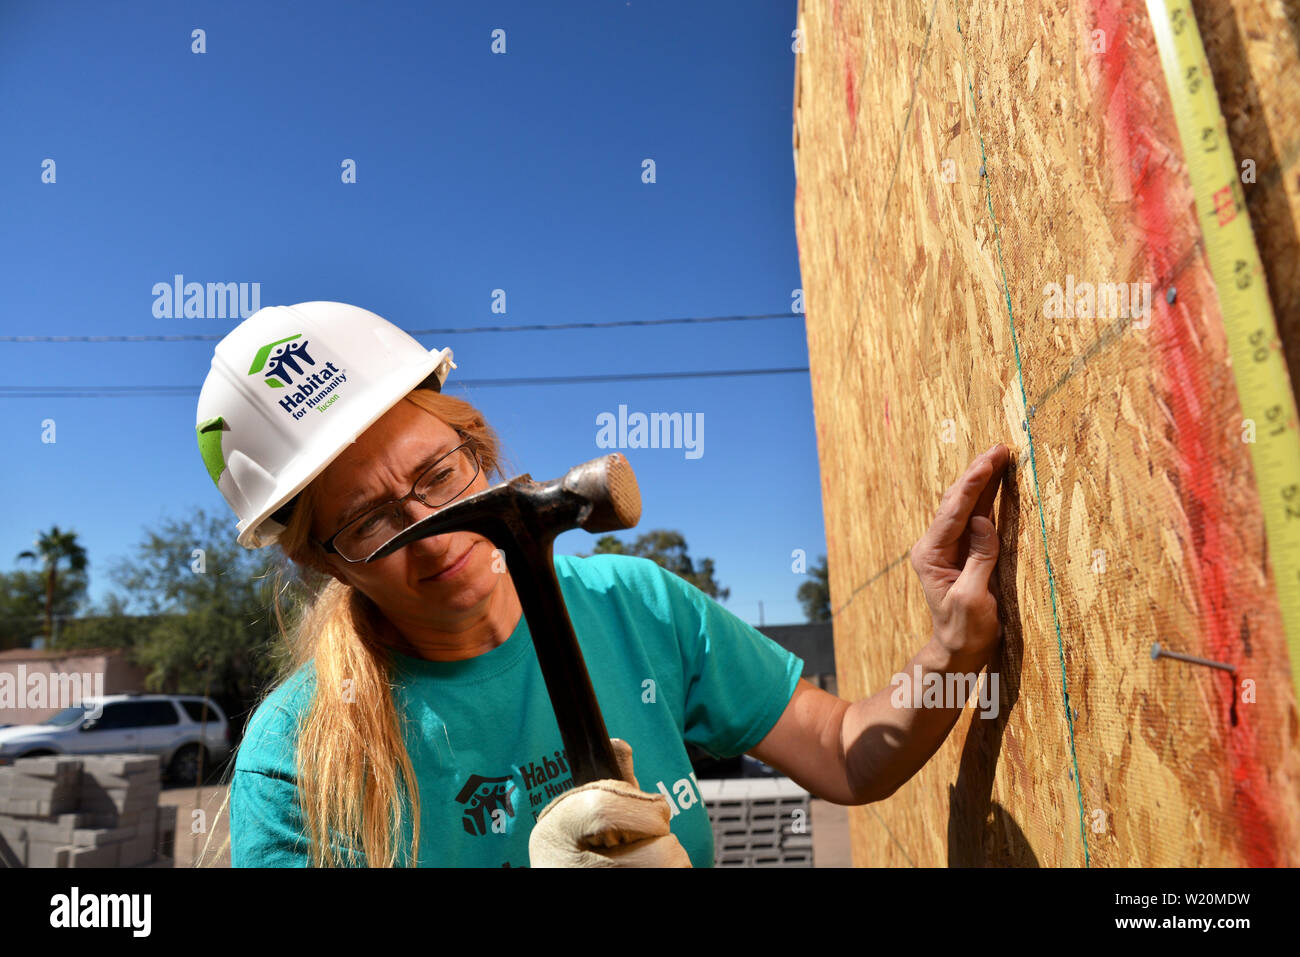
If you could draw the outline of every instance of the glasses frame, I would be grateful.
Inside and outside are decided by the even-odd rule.
[[[427,507],[433,509],[440,508],[455,501],[472,485],[482,471],[482,467],[476,451],[476,444],[472,436],[457,428],[457,433],[465,440],[442,456],[441,456],[419,475],[405,495],[376,505],[347,522],[325,541],[312,540],[328,554],[337,555],[340,560],[352,564],[365,562],[369,556],[355,559],[349,558],[340,553],[334,544],[336,539],[350,528],[380,510],[396,505],[401,505],[410,499],[415,498]],[[448,501],[434,505],[430,503],[415,491],[422,481],[441,464],[462,450],[466,450],[474,464],[475,470],[465,487]],[[395,534],[400,534],[406,528],[402,528]]]

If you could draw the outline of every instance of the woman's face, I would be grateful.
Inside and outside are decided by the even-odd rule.
[[[493,560],[493,544],[479,534],[463,531],[420,539],[373,563],[347,563],[335,554],[327,556],[334,577],[361,590],[394,622],[447,631],[461,630],[459,624],[481,618],[486,601],[500,581],[504,565]],[[454,428],[409,402],[401,401],[368,429],[316,478],[319,493],[310,534],[319,541],[326,541],[346,523],[373,506],[407,495],[431,454],[450,451],[464,441]],[[413,496],[404,505],[413,522],[433,512]],[[481,470],[462,497],[489,487],[486,474]]]

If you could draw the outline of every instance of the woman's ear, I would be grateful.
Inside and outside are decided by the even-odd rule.
[[[355,583],[350,573],[349,564],[343,561],[334,555],[325,555],[320,560],[322,564],[318,566],[318,570],[343,584],[355,587]]]
[[[345,578],[347,565],[335,556],[327,553],[309,541],[292,555],[285,554],[294,564],[315,574],[332,578],[346,584],[353,584]]]

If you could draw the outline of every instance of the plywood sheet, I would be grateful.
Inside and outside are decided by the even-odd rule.
[[[851,811],[854,861],[861,865],[1206,866],[1300,864],[1300,726],[1254,484],[1212,280],[1202,251],[1183,159],[1144,5],[1127,0],[1070,3],[1047,0],[802,2],[795,86],[796,218],[822,478],[840,695],[853,701],[884,687],[929,636],[929,616],[906,554],[932,519],[942,492],[978,453],[1001,440],[1016,460],[999,504],[999,597],[1005,629],[996,720],[968,709],[934,759],[889,800]],[[1241,17],[1251,79],[1224,106],[1242,135],[1273,143],[1259,154],[1259,183],[1272,192],[1265,225],[1282,266],[1296,219],[1293,93],[1279,92],[1296,23],[1276,6]],[[1146,313],[1078,301],[1083,284],[1151,284]],[[1152,643],[1234,664],[1257,688],[1251,704],[1226,672],[1150,657]],[[1069,315],[1052,306],[1054,284],[1071,300]]]

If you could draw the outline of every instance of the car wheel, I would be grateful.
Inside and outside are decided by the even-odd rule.
[[[187,744],[176,751],[168,767],[168,776],[173,783],[184,785],[194,783],[199,772],[200,756],[205,770],[208,766],[208,756],[199,744]]]

